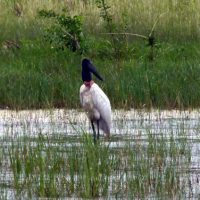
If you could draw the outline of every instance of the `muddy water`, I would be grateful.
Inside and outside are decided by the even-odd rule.
[[[131,110],[127,111],[119,110],[114,110],[112,116],[112,128],[111,133],[113,142],[111,142],[113,147],[116,146],[123,146],[123,141],[134,137],[136,140],[145,141],[148,137],[147,133],[155,134],[159,135],[161,133],[169,137],[172,132],[175,136],[180,137],[180,131],[187,137],[187,139],[191,144],[192,153],[191,158],[191,165],[189,170],[190,176],[190,188],[188,188],[188,197],[196,198],[200,198],[200,111],[196,110],[190,111],[180,111],[174,110],[168,111],[150,110],[152,111],[136,110]],[[20,111],[0,110],[0,137],[10,137],[29,136],[35,137],[39,134],[61,134],[78,137],[81,135],[82,131],[92,132],[89,122],[86,116],[83,112],[74,110],[38,110]]]

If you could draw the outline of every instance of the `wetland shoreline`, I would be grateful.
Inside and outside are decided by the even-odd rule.
[[[46,198],[66,198],[70,197],[79,198],[92,198],[96,197],[107,198],[130,198],[147,198],[151,197],[156,198],[194,198],[198,197],[200,193],[199,188],[199,156],[200,144],[199,140],[200,122],[200,114],[199,110],[187,111],[168,111],[152,110],[151,112],[142,110],[132,110],[128,111],[116,110],[113,111],[113,122],[110,141],[104,141],[102,133],[100,136],[100,140],[98,144],[94,145],[89,122],[84,112],[74,110],[54,109],[52,110],[27,110],[22,111],[0,110],[0,131],[1,135],[0,140],[0,172],[1,176],[0,185],[1,197],[9,197]]]

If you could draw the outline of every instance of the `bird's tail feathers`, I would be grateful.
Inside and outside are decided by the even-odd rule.
[[[99,124],[100,129],[104,131],[104,133],[108,136],[110,136],[110,128],[108,124],[102,119],[100,119]]]

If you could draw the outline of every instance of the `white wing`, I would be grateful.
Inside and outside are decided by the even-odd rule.
[[[90,89],[91,94],[93,101],[94,106],[100,114],[100,128],[105,132],[110,133],[111,121],[111,107],[110,102],[108,98],[104,92],[102,90],[97,84],[93,83],[93,84]]]

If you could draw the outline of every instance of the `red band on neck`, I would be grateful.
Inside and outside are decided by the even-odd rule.
[[[93,80],[89,81],[84,81],[84,84],[85,86],[90,88],[94,82]]]

